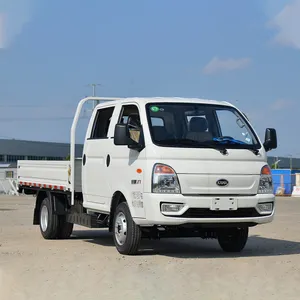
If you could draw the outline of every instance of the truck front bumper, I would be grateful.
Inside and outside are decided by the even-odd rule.
[[[163,225],[168,226],[190,224],[207,224],[250,223],[254,225],[259,224],[269,223],[273,221],[275,210],[275,195],[237,196],[195,196],[173,195],[168,195],[145,193],[143,195],[143,204],[146,218],[133,218],[136,224],[143,226]],[[233,202],[235,207],[230,210],[223,207],[219,210],[216,209],[213,204],[217,198],[218,201],[229,201],[230,198]],[[180,204],[180,210],[176,212],[162,212],[161,207],[162,203],[171,204]],[[263,203],[273,204],[270,211],[261,213],[260,206]]]

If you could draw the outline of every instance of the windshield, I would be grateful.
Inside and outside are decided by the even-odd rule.
[[[197,147],[201,148],[210,147],[219,147],[247,149],[256,149],[261,148],[254,133],[249,126],[244,116],[240,114],[237,110],[231,107],[218,105],[189,103],[151,103],[146,105],[147,116],[149,122],[152,139],[155,144],[161,146],[184,147]]]

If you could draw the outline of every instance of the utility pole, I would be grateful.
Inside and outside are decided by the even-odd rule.
[[[101,84],[97,83],[90,83],[92,84],[88,84],[88,86],[92,87],[92,96],[95,97],[96,97],[96,86],[101,86]],[[99,101],[94,101],[93,110],[99,103]]]
[[[289,154],[286,155],[290,158],[290,168],[292,171],[293,167],[293,155]]]
[[[95,83],[91,83],[93,84],[89,84],[87,85],[92,87],[92,96],[95,97],[96,95],[96,86],[101,86],[101,84]]]

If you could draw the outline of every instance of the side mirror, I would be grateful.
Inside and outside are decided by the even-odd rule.
[[[129,141],[128,147],[135,150],[139,152],[143,150],[145,146],[144,140],[143,129],[140,121],[140,117],[138,113],[133,113],[128,116],[127,125],[127,135],[129,138],[130,143]]]
[[[138,128],[137,130],[137,128],[133,129],[132,128],[128,128],[129,142],[128,147],[131,149],[133,149],[139,152],[143,150],[145,148],[144,137],[142,127]]]
[[[116,124],[114,132],[114,144],[117,145],[128,145],[129,141],[127,134],[127,126],[124,124]]]
[[[138,128],[132,129],[127,126],[129,125],[123,124],[116,124],[114,134],[114,144],[120,146],[128,146],[128,148],[133,149],[139,151],[139,152],[143,150],[145,146],[144,144],[143,133],[142,128]]]
[[[276,149],[277,147],[277,134],[275,129],[271,128],[267,128],[265,134],[265,138],[264,147],[267,152],[273,149]]]

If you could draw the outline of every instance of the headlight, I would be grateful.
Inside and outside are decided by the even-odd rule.
[[[174,170],[170,167],[166,165],[160,164],[156,164],[154,167],[153,171],[152,184],[152,192],[155,193],[164,193],[175,194],[179,194],[181,193],[178,178]]]
[[[264,166],[261,171],[259,186],[258,190],[258,194],[273,194],[273,182],[270,168],[268,167],[270,166]]]

